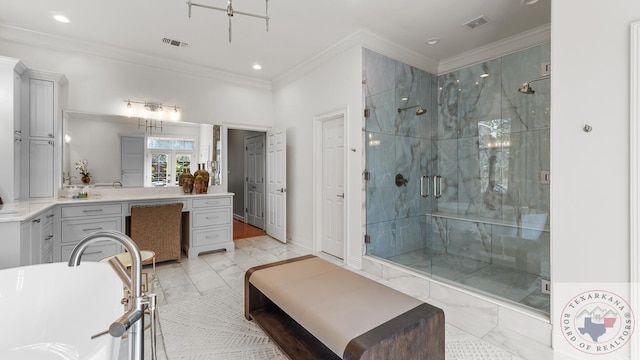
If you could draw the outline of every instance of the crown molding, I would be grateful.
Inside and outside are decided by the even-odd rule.
[[[292,68],[292,69],[274,79],[273,84],[274,88],[280,88],[293,81],[310,72],[343,52],[356,46],[364,47],[388,57],[431,73],[435,73],[438,67],[438,63],[435,59],[428,58],[414,51],[401,47],[390,41],[369,31],[363,29],[359,29],[350,35],[305,61]]]
[[[21,60],[16,58],[8,57],[4,56],[0,56],[0,63],[7,63],[13,65],[14,69],[14,71],[20,75],[22,75],[27,69],[27,68]]]
[[[551,35],[550,23],[533,29],[478,48],[441,60],[435,73],[439,75],[447,73],[476,63],[493,59],[518,51],[550,41]]]
[[[271,91],[271,82],[199,65],[189,64],[182,62],[158,57],[129,50],[72,38],[56,36],[5,24],[0,24],[0,39],[12,43],[61,51],[72,52],[140,65],[149,66],[165,70],[172,71],[194,76],[198,76]]]
[[[376,34],[366,31],[362,31],[362,45],[366,48],[382,55],[386,56],[403,63],[425,71],[433,74],[437,73],[439,64],[437,60],[414,51],[400,46],[393,42]]]

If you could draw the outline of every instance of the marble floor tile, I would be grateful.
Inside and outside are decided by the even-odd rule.
[[[159,319],[158,360],[207,359],[241,360],[248,359],[287,359],[255,323],[243,319],[243,300],[244,276],[247,266],[275,261],[312,253],[294,244],[283,244],[267,236],[236,240],[236,251],[231,253],[225,251],[202,254],[194,259],[183,258],[181,263],[173,262],[158,264],[157,270],[158,280],[156,286]],[[478,359],[521,360],[517,355],[530,355],[505,338],[504,330],[493,329],[496,324],[488,324],[477,332],[477,337],[449,324],[449,320],[469,321],[461,315],[458,320],[455,315],[447,317],[446,336],[447,360],[473,360]],[[415,279],[408,279],[399,272],[386,270],[374,262],[357,272],[369,278],[424,300],[436,294],[429,294],[427,289],[415,290],[415,286],[422,287]],[[320,253],[314,254],[342,266],[342,260]],[[406,258],[421,262],[421,254],[406,254]],[[148,349],[145,353],[145,359],[151,359]],[[530,295],[523,292],[523,298],[527,299]],[[494,285],[487,282],[487,289]],[[530,301],[540,301],[530,297]],[[514,282],[518,279],[506,279]]]

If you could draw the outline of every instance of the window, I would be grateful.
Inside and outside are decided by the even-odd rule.
[[[505,194],[508,188],[509,165],[510,133],[511,135],[510,119],[493,119],[495,120],[478,121],[479,139],[479,149],[480,171],[481,185],[480,189],[484,192],[489,192]]]
[[[147,180],[147,186],[177,186],[179,183],[179,177],[186,168],[190,168],[191,163],[195,157],[195,140],[190,139],[147,137],[147,163],[145,177]]]

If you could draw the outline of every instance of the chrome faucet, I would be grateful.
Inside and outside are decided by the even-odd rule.
[[[111,240],[124,246],[131,256],[131,279],[130,290],[133,302],[133,307],[129,306],[129,311],[116,320],[109,328],[109,333],[114,337],[120,337],[129,329],[129,360],[144,360],[143,338],[144,324],[144,312],[148,302],[147,297],[142,295],[141,286],[142,263],[140,251],[132,239],[121,233],[114,231],[100,231],[91,234],[82,239],[73,249],[69,259],[68,266],[72,267],[79,266],[82,254],[93,243],[103,240]]]
[[[123,186],[123,184],[119,181],[114,181],[112,184],[113,188],[119,187],[122,188]]]

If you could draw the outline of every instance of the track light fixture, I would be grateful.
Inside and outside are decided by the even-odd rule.
[[[266,31],[269,32],[269,20],[270,22],[268,0],[265,0],[265,7],[266,5],[265,15],[254,14],[245,12],[237,11],[233,8],[232,0],[227,0],[227,7],[225,8],[216,7],[202,4],[194,3],[190,0],[185,3],[188,5],[188,17],[191,18],[191,12],[193,6],[198,7],[226,12],[228,19],[228,24],[229,44],[232,40],[232,17],[237,14],[242,15],[263,19],[266,21]]]

